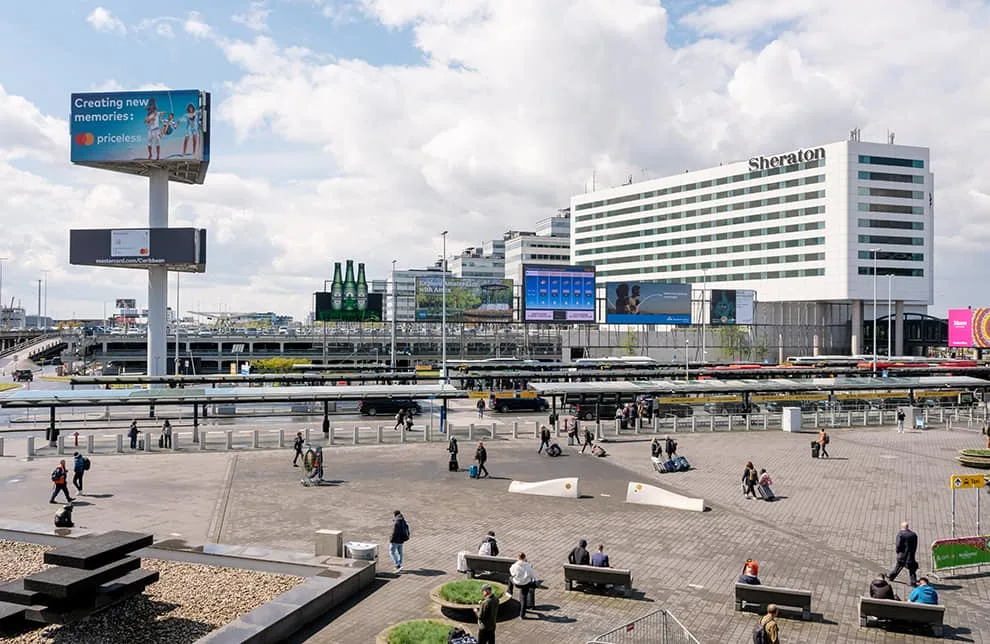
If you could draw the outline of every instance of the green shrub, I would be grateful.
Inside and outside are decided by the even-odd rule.
[[[431,620],[418,620],[397,625],[389,631],[388,644],[448,644],[448,635],[453,626],[447,623]]]
[[[990,449],[964,449],[959,452],[964,456],[985,457],[990,458]]]
[[[476,605],[481,601],[482,597],[481,587],[487,582],[471,579],[448,582],[442,586],[439,593],[440,597],[444,600],[452,603],[464,605]],[[492,584],[493,592],[497,599],[502,597],[503,591],[501,587]]]

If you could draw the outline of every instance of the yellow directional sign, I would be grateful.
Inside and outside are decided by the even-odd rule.
[[[952,489],[979,488],[983,488],[985,485],[985,476],[981,474],[976,475],[954,475],[950,477],[950,485]]]

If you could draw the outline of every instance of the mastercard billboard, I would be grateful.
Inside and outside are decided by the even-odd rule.
[[[70,125],[70,159],[74,164],[145,176],[152,168],[168,169],[170,180],[186,183],[203,183],[210,158],[210,93],[199,90],[166,90],[158,91],[80,93],[71,95]]]
[[[159,266],[172,271],[191,272],[206,272],[206,233],[205,229],[185,228],[143,228],[139,229],[70,229],[69,262],[73,265],[144,269]]]
[[[966,309],[950,309],[948,318],[949,330],[949,347],[965,347],[990,348],[990,308],[968,308]]]

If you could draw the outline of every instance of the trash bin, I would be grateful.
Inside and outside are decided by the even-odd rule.
[[[373,543],[353,542],[345,542],[344,547],[344,557],[348,558],[372,561],[377,560],[377,555],[378,545]]]

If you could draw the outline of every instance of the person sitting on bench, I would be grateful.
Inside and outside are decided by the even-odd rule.
[[[743,574],[741,574],[737,580],[737,583],[752,585],[761,585],[761,582],[757,575],[756,571],[751,565],[747,565],[744,570]]]
[[[599,543],[597,552],[591,556],[591,565],[597,567],[602,567],[606,568],[610,567],[610,563],[608,555],[604,551],[604,545]]]
[[[586,548],[588,543],[585,539],[581,539],[577,547],[572,550],[568,555],[568,563],[576,565],[590,565],[590,556]]]
[[[925,576],[918,579],[918,586],[914,588],[909,596],[908,602],[936,605],[939,603],[938,594],[930,584],[929,580]]]
[[[871,582],[869,594],[871,598],[889,600],[899,600],[888,581],[885,573],[880,573],[879,577]]]

